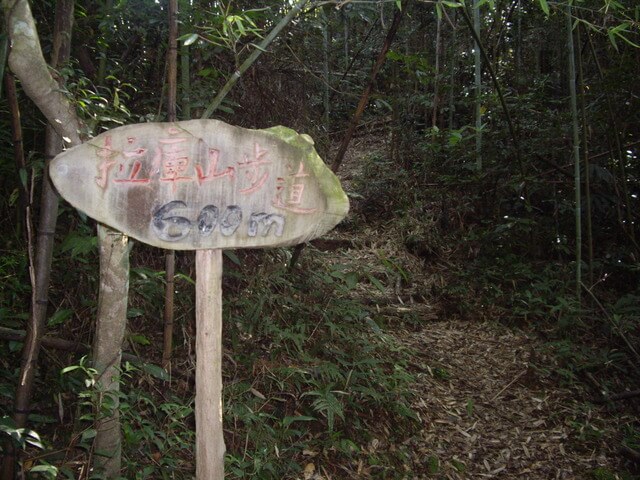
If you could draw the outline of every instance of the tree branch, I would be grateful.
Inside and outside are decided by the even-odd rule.
[[[70,145],[76,145],[82,143],[81,126],[72,104],[61,90],[58,84],[51,74],[42,53],[37,31],[28,0],[2,0],[2,5],[7,23],[7,31],[10,41],[10,51],[8,61],[9,67],[20,81],[25,92],[41,111],[58,134]]]

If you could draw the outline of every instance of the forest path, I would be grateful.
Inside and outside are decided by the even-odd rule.
[[[326,261],[344,265],[380,280],[378,286],[366,281],[359,282],[352,294],[369,307],[374,321],[410,353],[409,370],[415,377],[413,408],[423,424],[420,432],[405,442],[412,454],[412,465],[407,465],[408,479],[480,479],[487,478],[533,480],[554,479],[598,480],[623,478],[613,473],[622,470],[624,460],[619,453],[623,429],[636,420],[623,405],[593,405],[593,392],[587,392],[576,383],[563,380],[557,358],[551,352],[551,344],[534,330],[526,332],[500,324],[498,318],[487,320],[486,314],[462,310],[466,308],[446,295],[447,285],[452,281],[449,262],[457,246],[444,245],[430,229],[428,214],[420,205],[411,206],[403,218],[375,221],[358,219],[369,199],[356,196],[352,203],[352,221],[358,228],[338,234],[337,243],[327,245]],[[347,156],[340,175],[346,190],[359,192],[358,186],[366,185],[370,175],[367,158],[385,158],[386,142],[381,135],[356,139],[354,147]],[[410,236],[419,241],[411,248],[407,241]],[[378,448],[395,448],[381,441]]]
[[[559,385],[557,380],[539,371],[535,365],[550,361],[541,354],[544,344],[534,337],[495,324],[457,320],[430,322],[422,331],[395,335],[398,341],[410,348],[415,356],[416,377],[414,409],[419,413],[423,426],[421,433],[410,441],[415,453],[413,470],[426,472],[424,478],[468,479],[485,478],[516,479],[593,479],[592,472],[600,466],[615,472],[619,460],[611,448],[614,444],[602,434],[608,421],[605,407],[593,407],[584,402],[584,392]]]
[[[592,404],[593,393],[561,378],[562,367],[552,352],[552,344],[533,329],[525,331],[499,323],[499,319],[488,320],[439,294],[447,281],[446,267],[436,262],[425,262],[408,252],[399,237],[402,233],[390,223],[370,230],[314,242],[324,253],[327,262],[344,266],[349,271],[361,271],[361,280],[350,294],[368,307],[373,321],[409,355],[408,370],[415,378],[413,408],[422,423],[421,432],[404,442],[412,456],[412,465],[405,465],[410,479],[559,479],[594,480],[623,478],[616,476],[595,476],[597,469],[608,472],[620,471],[623,461],[618,452],[625,423],[631,425],[635,420],[621,404],[610,406]],[[361,471],[360,478],[378,478],[371,472]],[[383,441],[373,448],[396,448]],[[378,278],[377,286],[366,278]]]

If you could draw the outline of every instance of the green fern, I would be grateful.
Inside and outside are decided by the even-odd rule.
[[[346,393],[341,391],[331,390],[334,385],[331,384],[320,390],[315,390],[303,393],[302,397],[308,396],[317,397],[312,401],[312,406],[314,410],[327,418],[328,428],[331,433],[334,429],[336,416],[337,416],[344,421],[344,409],[342,401],[336,396],[336,393],[342,394]]]

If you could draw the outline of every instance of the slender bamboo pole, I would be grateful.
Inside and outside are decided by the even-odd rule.
[[[19,205],[17,213],[17,237],[21,236],[24,227],[26,231],[26,224],[30,221],[30,203],[28,183],[23,181],[22,173],[26,174],[27,169],[24,152],[23,134],[21,124],[21,114],[18,101],[15,79],[8,71],[4,76],[5,94],[10,113],[11,118],[12,140],[14,152],[14,158],[18,175],[17,178],[20,179],[19,194]]]
[[[574,172],[575,196],[575,226],[576,242],[575,249],[576,269],[575,273],[576,285],[576,297],[579,303],[581,300],[582,264],[582,242],[581,181],[580,158],[580,138],[577,102],[575,52],[573,35],[572,6],[570,0],[566,3],[566,19],[567,37],[568,61],[568,68],[570,99],[570,105],[572,120],[573,148]]]
[[[213,113],[220,105],[225,97],[245,72],[270,45],[284,27],[290,23],[304,7],[309,0],[299,0],[262,41],[232,75],[201,116],[202,119],[209,119]]]
[[[169,32],[167,58],[167,77],[168,89],[167,104],[168,122],[175,122],[177,118],[177,47],[178,25],[178,0],[169,0],[168,17],[169,15]],[[172,249],[165,254],[165,263],[166,281],[165,290],[164,323],[162,366],[166,369],[170,369],[172,352],[174,313],[174,301],[175,253]]]
[[[520,172],[521,180],[523,184],[524,197],[527,208],[530,209],[530,205],[527,182],[524,166],[522,159],[519,139],[507,105],[503,94],[502,89],[485,49],[480,39],[476,34],[471,18],[465,8],[461,8],[460,10],[464,20],[469,28],[474,39],[479,48],[481,54],[491,78],[500,102],[504,114],[506,119],[513,145],[517,164]]]
[[[623,201],[625,205],[626,221],[626,226],[620,214],[619,222],[623,231],[628,235],[632,243],[636,246],[636,251],[640,250],[637,245],[635,237],[635,231],[631,209],[632,204],[627,185],[627,175],[626,171],[624,149],[620,135],[620,130],[618,126],[618,121],[615,115],[611,98],[606,88],[602,88],[604,92],[609,116],[615,141],[618,163],[621,179],[623,197]],[[604,85],[604,73],[598,56],[595,49],[591,35],[587,35],[589,45],[597,70],[601,84]]]
[[[328,131],[330,114],[330,84],[329,53],[330,45],[329,18],[324,9],[320,10],[323,23],[323,78],[324,82],[323,89],[323,122],[325,131]]]
[[[196,250],[196,396],[195,405],[196,427],[196,480],[224,480],[224,459],[225,449],[222,424],[223,410],[222,395],[222,250]]]
[[[97,78],[97,84],[100,85],[104,84],[105,77],[106,77],[108,44],[101,42],[99,49],[99,58]],[[106,0],[103,13],[106,21],[103,25],[103,34],[110,29],[113,22],[112,12],[113,10],[113,0]]]
[[[190,65],[190,46],[182,44],[180,48],[180,59],[181,63],[180,67],[181,81],[181,95],[182,117],[184,119],[191,119],[191,102]],[[182,0],[180,9],[182,13],[181,25],[189,24],[190,19],[188,13],[189,12],[190,0]]]
[[[26,424],[39,352],[41,337],[45,328],[51,267],[52,260],[55,228],[57,223],[58,197],[50,181],[47,168],[45,168],[41,198],[41,210],[37,238],[35,265],[31,267],[34,271],[32,310],[23,349],[20,382],[16,391],[15,406],[15,419],[17,427],[24,427]],[[56,7],[56,14],[54,38],[54,48],[51,61],[52,68],[57,68],[68,60],[70,52],[70,43],[74,6],[71,0],[59,0]],[[51,127],[47,127],[45,140],[46,164],[57,154],[62,151],[62,138]]]
[[[591,184],[588,137],[588,125],[586,105],[586,93],[582,57],[582,53],[580,50],[577,55],[578,71],[578,76],[580,95],[580,112],[582,128],[582,153],[584,165],[585,210],[588,265],[588,280],[591,287],[594,283],[594,273],[593,266],[594,254],[592,220],[591,195]],[[580,24],[576,29],[577,41],[578,45],[582,45],[580,30]]]
[[[352,117],[348,128],[345,134],[334,159],[331,165],[332,171],[337,172],[343,160],[354,133],[360,121],[362,115],[368,102],[378,73],[385,61],[387,53],[396,34],[403,17],[404,12],[408,9],[410,0],[401,9],[396,10],[392,23],[387,33],[385,40],[370,74],[370,78],[362,94],[357,107]]]
[[[440,69],[442,50],[442,16],[437,14],[436,23],[435,58],[434,66],[433,105],[431,119],[431,127],[437,127],[440,105]],[[433,132],[435,136],[435,128]]]
[[[451,57],[451,61],[449,91],[449,100],[448,123],[449,129],[454,129],[455,94],[455,75],[457,68],[458,53],[457,42],[457,12],[453,11],[453,21],[455,22],[452,29],[452,37],[450,42],[452,51]]]
[[[482,90],[481,68],[482,70],[481,57],[480,32],[481,25],[479,0],[474,0],[473,5],[473,20],[474,42],[474,74],[475,96],[475,139],[476,167],[478,171],[482,171]]]

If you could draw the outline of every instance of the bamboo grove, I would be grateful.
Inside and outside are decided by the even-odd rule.
[[[639,241],[640,163],[640,8],[635,0],[392,0],[345,1],[151,0],[2,0],[3,26],[0,35],[0,216],[7,227],[0,241],[0,335],[5,353],[0,368],[0,386],[5,480],[11,477],[41,436],[49,451],[85,445],[83,464],[106,467],[93,456],[98,428],[81,429],[82,406],[92,405],[95,425],[100,408],[82,382],[96,382],[113,353],[101,359],[100,319],[118,307],[128,319],[123,365],[130,360],[159,382],[178,382],[186,393],[190,387],[190,321],[193,303],[183,291],[192,284],[193,258],[137,245],[131,250],[132,290],[116,293],[113,305],[99,305],[97,256],[98,234],[92,222],[59,199],[48,179],[46,165],[61,150],[121,124],[213,118],[250,129],[284,125],[312,135],[323,160],[349,183],[353,211],[340,228],[346,236],[353,229],[403,225],[402,246],[427,268],[447,265],[447,282],[425,294],[459,317],[500,321],[516,327],[538,329],[564,346],[571,381],[595,383],[608,392],[637,387],[640,309]],[[230,292],[227,351],[236,352],[243,340],[266,352],[267,333],[282,333],[289,320],[262,314],[263,304],[309,309],[309,319],[321,314],[311,302],[295,301],[332,287],[325,277],[304,276],[306,251],[298,248],[267,256],[256,252],[230,253],[225,259],[239,270],[225,279]],[[260,420],[248,406],[241,427],[269,438],[284,434],[293,422],[310,426],[299,435],[308,439],[326,427],[327,450],[346,456],[351,448],[333,429],[345,416],[345,408],[328,387],[311,374],[295,385],[306,413],[282,400],[287,421]],[[229,441],[233,479],[259,471],[255,478],[294,478],[295,468],[285,462],[305,449],[302,443],[273,465],[254,450],[263,463],[248,465],[239,436]],[[406,399],[393,397],[407,379],[396,379],[380,398],[370,392],[372,407],[359,411],[355,401],[348,407],[370,419]],[[14,36],[29,4],[38,41],[38,58]],[[310,360],[292,333],[279,346],[290,366]],[[73,421],[39,422],[33,411],[63,411],[65,401],[74,405]],[[177,428],[189,433],[191,425],[177,413],[190,399],[173,402],[163,398]],[[259,371],[257,359],[244,352],[230,364],[246,373]],[[361,307],[346,300],[331,307],[347,318],[360,318]],[[115,406],[126,420],[132,394],[118,392]],[[57,456],[38,471],[51,475],[70,458]],[[193,439],[185,432],[175,450],[188,452]],[[171,458],[188,472],[187,452]],[[598,353],[577,354],[597,338]],[[384,365],[392,361],[362,339]],[[364,159],[356,168],[347,160],[358,152]],[[347,338],[358,330],[344,331],[344,352],[349,351]],[[277,381],[285,384],[294,376],[293,369]],[[242,295],[263,293],[258,302]],[[308,285],[307,291],[294,293],[298,284]],[[132,459],[127,472],[139,467]]]

